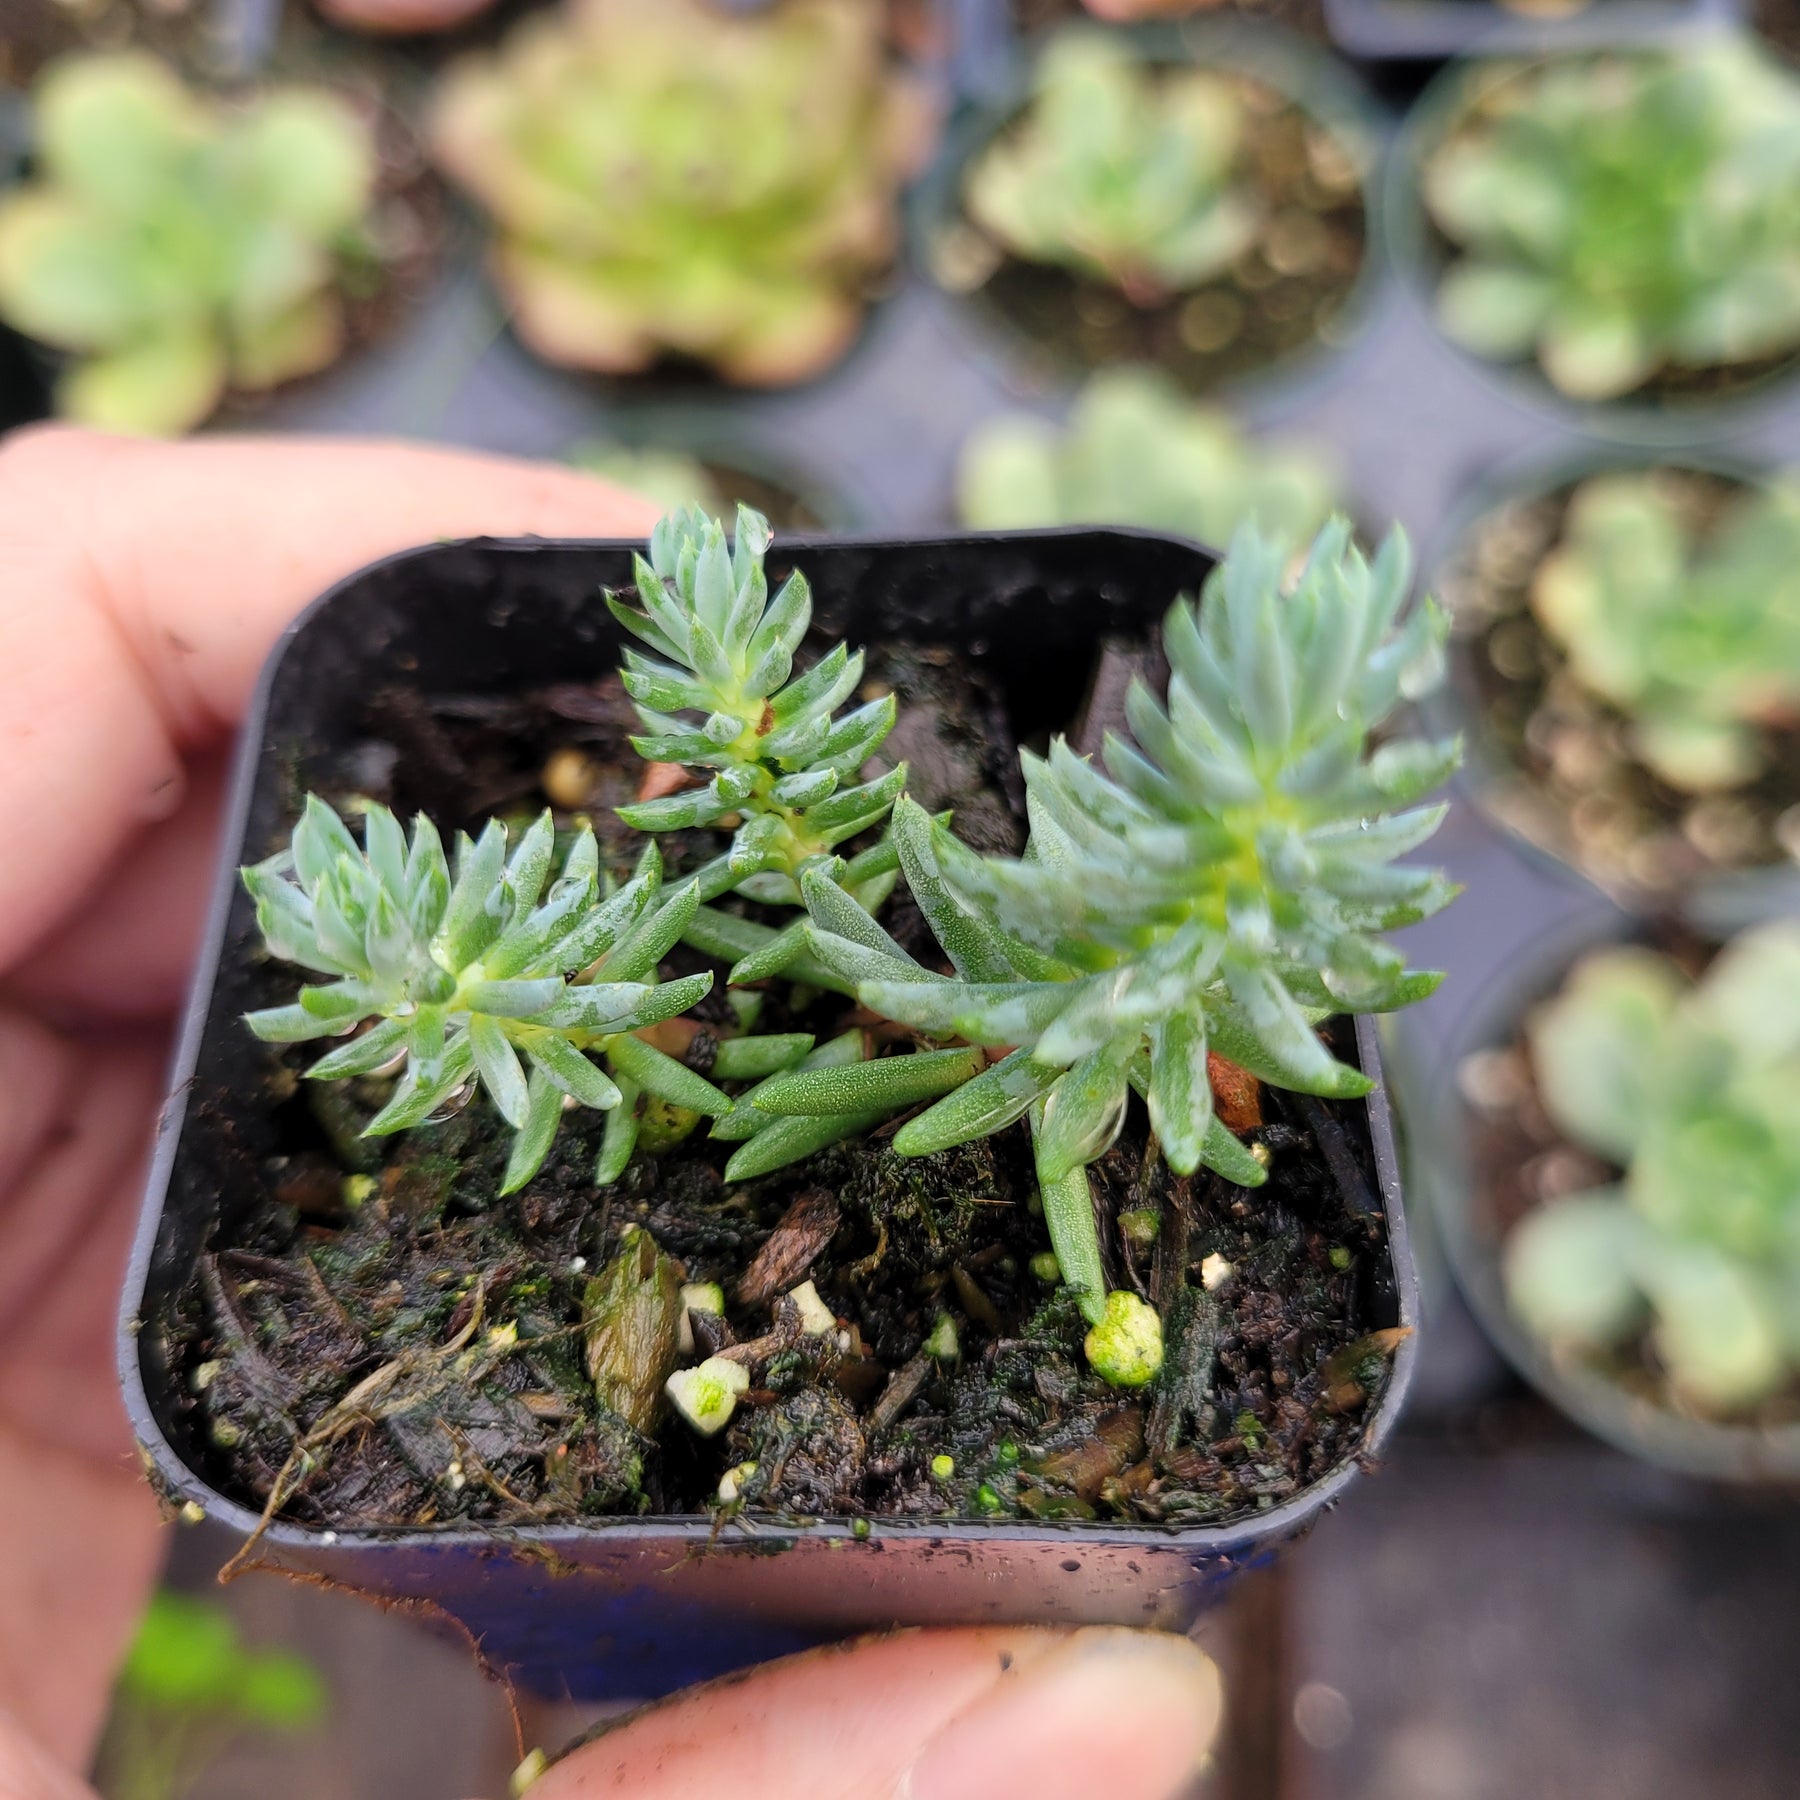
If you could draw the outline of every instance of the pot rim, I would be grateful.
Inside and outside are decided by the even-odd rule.
[[[1581,9],[1556,20],[1531,19],[1492,0],[1323,0],[1329,37],[1348,55],[1377,62],[1426,62],[1470,54],[1502,54],[1530,48],[1568,50],[1630,46],[1654,40],[1670,30],[1702,22],[1729,26],[1743,23],[1742,0],[1590,0]]]
[[[947,1542],[1088,1544],[1101,1547],[1219,1554],[1296,1531],[1334,1501],[1391,1439],[1412,1382],[1418,1351],[1418,1289],[1401,1197],[1401,1179],[1374,1020],[1355,1019],[1359,1058],[1378,1083],[1366,1099],[1400,1325],[1407,1327],[1357,1449],[1324,1477],[1279,1504],[1224,1524],[1177,1526],[832,1516],[803,1521],[775,1515],[749,1515],[717,1534],[711,1515],[648,1515],[538,1526],[335,1528],[271,1521],[259,1539],[273,1548],[316,1553],[321,1546],[500,1551],[523,1543],[601,1549],[628,1540],[694,1545],[761,1546],[778,1537],[859,1541],[865,1537]],[[524,556],[550,549],[622,553],[641,547],[640,538],[472,538],[414,547],[376,560],[335,583],[297,615],[281,633],[263,664],[239,731],[219,837],[220,850],[202,938],[171,1063],[123,1289],[116,1354],[127,1410],[147,1473],[163,1493],[248,1536],[262,1523],[258,1512],[218,1491],[187,1465],[154,1418],[139,1349],[140,1310],[148,1290],[155,1247],[238,880],[238,852],[245,835],[264,746],[263,726],[283,664],[294,645],[334,602],[373,572],[469,547]],[[1100,536],[1167,541],[1163,534],[1133,529],[1047,528],[920,535],[798,533],[781,539],[784,556],[829,548],[959,547],[1027,539],[1053,543]]]

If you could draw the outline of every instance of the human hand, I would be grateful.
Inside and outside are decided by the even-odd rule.
[[[222,759],[272,640],[301,606],[345,572],[402,546],[453,535],[629,535],[648,529],[653,509],[598,483],[549,467],[353,441],[215,439],[171,448],[54,429],[24,434],[0,449],[0,941],[0,1800],[93,1800],[73,1772],[88,1762],[117,1664],[162,1560],[158,1515],[133,1459],[111,1351],[120,1283],[175,1012],[195,949],[213,862]],[[904,1634],[788,1660],[669,1701],[558,1762],[532,1792],[536,1800],[630,1793],[637,1800],[713,1795],[942,1800],[983,1793],[1170,1795],[1191,1772],[1216,1726],[1218,1691],[1211,1665],[1185,1640],[1147,1633],[1000,1630]]]
[[[372,443],[229,439],[163,447],[52,428],[19,435],[0,448],[0,1401],[0,1712],[65,1767],[86,1766],[115,1668],[162,1560],[157,1512],[135,1463],[114,1369],[113,1340],[122,1269],[164,1075],[169,1032],[194,953],[211,875],[223,756],[271,642],[299,608],[338,577],[387,552],[438,537],[476,534],[609,535],[647,530],[654,511],[638,499],[557,468]],[[0,1751],[0,1800],[13,1800],[4,1749]]]

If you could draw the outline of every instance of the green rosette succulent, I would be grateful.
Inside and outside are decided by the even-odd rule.
[[[332,808],[311,795],[288,848],[243,872],[270,955],[334,978],[302,989],[293,1003],[248,1014],[251,1030],[273,1043],[357,1034],[307,1068],[310,1080],[337,1079],[399,1069],[395,1090],[365,1128],[372,1137],[414,1128],[460,1100],[477,1080],[516,1135],[499,1192],[515,1192],[538,1171],[553,1142],[567,1099],[610,1114],[594,1179],[602,1185],[617,1178],[636,1146],[639,1098],[646,1094],[700,1115],[726,1115],[733,1102],[714,1084],[635,1034],[685,1012],[711,989],[710,973],[659,982],[656,965],[681,937],[699,901],[694,883],[665,891],[654,845],[632,880],[606,893],[593,832],[581,826],[556,870],[556,834],[548,811],[526,830],[508,856],[508,829],[492,820],[477,840],[460,838],[454,880],[437,829],[421,814],[409,840],[387,808],[368,807],[362,848]],[[810,1049],[810,1041],[782,1040],[783,1057]]]
[[[1253,443],[1223,409],[1193,403],[1153,369],[1130,368],[1098,372],[1080,391],[1065,429],[1028,415],[1003,416],[979,428],[963,448],[958,479],[959,512],[966,526],[997,529],[1079,525],[1123,525],[1170,532],[1211,544],[1226,544],[1240,525],[1254,521],[1269,534],[1305,542],[1323,525],[1340,498],[1338,478],[1323,459],[1304,446]]]
[[[240,104],[213,103],[187,90],[173,72],[148,54],[80,55],[53,66],[35,90],[37,173],[0,200],[0,317],[20,332],[73,356],[58,392],[59,412],[100,428],[143,434],[179,433],[206,418],[229,387],[258,391],[323,368],[339,355],[345,330],[337,286],[347,259],[364,256],[377,161],[369,127],[349,105],[322,89],[275,89]]]
[[[632,744],[647,760],[682,764],[708,777],[700,786],[619,809],[625,823],[650,833],[715,825],[728,816],[738,820],[729,849],[695,873],[702,903],[734,890],[774,904],[801,904],[800,878],[813,868],[845,880],[872,904],[891,887],[899,859],[891,846],[877,846],[847,864],[835,855],[837,846],[883,822],[906,781],[904,763],[866,782],[858,774],[893,729],[897,706],[891,693],[839,711],[861,686],[866,657],[839,642],[797,677],[793,664],[813,616],[810,585],[796,569],[771,597],[764,564],[772,533],[763,516],[740,504],[734,543],[719,522],[690,507],[664,517],[651,536],[648,558],[634,558],[634,589],[605,595],[613,614],[652,654],[627,647],[622,678],[646,730]],[[778,938],[755,933],[756,954],[746,955],[747,940],[720,940],[735,927],[726,916],[706,911],[689,940],[722,954],[736,950],[735,982],[756,979],[790,966],[804,949],[804,919]]]
[[[1426,158],[1422,185],[1429,214],[1459,251],[1439,283],[1435,310],[1446,333],[1474,354],[1506,363],[1534,356],[1553,385],[1575,400],[1608,401],[1639,390],[1660,372],[1726,368],[1800,350],[1800,81],[1749,41],[1729,38],[1662,51],[1576,56],[1469,77],[1471,101]]]
[[[1732,500],[1705,536],[1654,471],[1590,477],[1571,498],[1561,542],[1539,569],[1532,590],[1532,609],[1584,687],[1626,714],[1633,751],[1660,778],[1689,793],[1735,787],[1756,776],[1766,759],[1765,722],[1800,709],[1800,483],[1789,480],[1747,490]]]
[[[1800,1371],[1800,924],[1784,921],[1752,929],[1728,945],[1697,983],[1663,955],[1631,947],[1594,952],[1579,964],[1560,994],[1533,1014],[1526,1030],[1542,1102],[1560,1132],[1623,1170],[1618,1184],[1556,1199],[1525,1218],[1506,1242],[1505,1275],[1510,1304],[1529,1331],[1552,1348],[1587,1355],[1620,1351],[1645,1332],[1674,1389],[1691,1404],[1720,1415],[1740,1414],[1785,1391]]]
[[[1020,118],[973,161],[965,180],[964,199],[971,219],[1010,253],[1026,260],[1061,265],[1112,285],[1137,305],[1153,305],[1222,273],[1256,238],[1265,212],[1257,190],[1240,169],[1245,110],[1231,79],[1202,69],[1146,62],[1119,40],[1099,32],[1072,29],[1054,39],[1037,64],[1031,98]]]
[[[802,379],[836,362],[854,338],[873,283],[888,270],[898,242],[896,194],[920,147],[923,114],[916,95],[888,66],[877,9],[855,0],[794,0],[765,14],[726,16],[696,0],[581,0],[522,22],[497,51],[452,70],[437,99],[431,133],[438,161],[493,216],[500,233],[493,264],[522,337],[551,362],[612,373],[640,371],[668,353],[709,362],[732,381],[776,385]]]
[[[1441,874],[1394,862],[1434,832],[1445,808],[1413,804],[1448,775],[1460,755],[1457,741],[1369,740],[1398,704],[1438,678],[1446,619],[1430,601],[1396,624],[1410,574],[1405,540],[1395,532],[1370,563],[1339,519],[1322,531],[1292,588],[1284,583],[1287,547],[1246,528],[1195,604],[1179,599],[1166,618],[1162,642],[1171,668],[1166,702],[1135,683],[1126,708],[1134,743],[1109,735],[1101,768],[1056,739],[1047,758],[1024,756],[1031,838],[1023,859],[979,857],[903,798],[892,827],[906,881],[957,972],[950,980],[920,966],[842,890],[811,872],[803,878],[814,956],[849,982],[870,1008],[947,1045],[852,1068],[779,1075],[751,1098],[757,1107],[786,1114],[865,1112],[890,1100],[886,1084],[908,1084],[900,1105],[943,1094],[892,1139],[901,1154],[927,1154],[1029,1117],[1052,1245],[1091,1322],[1102,1323],[1105,1295],[1085,1167],[1113,1142],[1133,1089],[1144,1097],[1164,1158],[1181,1173],[1206,1166],[1249,1188],[1267,1179],[1263,1164],[1214,1113],[1209,1050],[1282,1087],[1340,1098],[1367,1092],[1368,1078],[1333,1058],[1315,1028],[1333,1013],[1392,1009],[1430,994],[1440,977],[1411,969],[1382,933],[1432,914],[1456,892]]]

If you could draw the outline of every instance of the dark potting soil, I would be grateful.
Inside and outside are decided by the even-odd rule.
[[[1453,611],[1454,679],[1491,734],[1506,768],[1496,771],[1495,808],[1527,836],[1572,859],[1604,886],[1667,892],[1703,877],[1800,859],[1800,720],[1766,728],[1767,763],[1758,777],[1730,791],[1696,796],[1673,787],[1635,759],[1625,715],[1577,681],[1561,648],[1543,632],[1529,604],[1536,569],[1559,542],[1576,483],[1550,494],[1504,505],[1485,517],[1459,546],[1439,581],[1440,596]],[[1668,489],[1704,531],[1743,486],[1725,477],[1692,470],[1667,470]]]
[[[268,1093],[285,1151],[245,1170],[226,1219],[159,1329],[208,1480],[247,1504],[334,1528],[536,1523],[618,1513],[707,1514],[726,1471],[741,1468],[738,1505],[773,1514],[1223,1521],[1295,1494],[1356,1453],[1399,1334],[1371,1331],[1363,1301],[1375,1175],[1348,1107],[1237,1085],[1233,1104],[1261,1111],[1247,1135],[1271,1156],[1271,1183],[1253,1194],[1211,1176],[1171,1176],[1137,1107],[1093,1175],[1110,1276],[1158,1303],[1170,1334],[1165,1377],[1141,1394],[1111,1389],[1087,1370],[1077,1309],[1030,1265],[1047,1246],[1024,1127],[927,1158],[895,1157],[888,1127],[755,1182],[726,1185],[723,1146],[666,1109],[647,1120],[645,1151],[607,1192],[591,1186],[603,1117],[572,1110],[543,1171],[517,1196],[494,1199],[509,1135],[481,1100],[399,1140],[357,1136],[390,1082],[302,1083],[309,1047],[275,1052]],[[507,698],[374,696],[366,741],[326,763],[294,768],[294,785],[428,809],[444,828],[540,808],[550,788],[591,815],[612,864],[628,868],[640,844],[610,814],[646,773],[624,742],[635,720],[616,680]],[[706,1441],[657,1404],[666,1367],[651,1350],[601,1346],[605,1406],[590,1370],[590,1281],[647,1249],[633,1227],[728,1299],[723,1324],[694,1318],[703,1349],[755,1341],[751,1386],[726,1432]],[[997,698],[947,652],[876,646],[868,682],[900,692],[912,792],[988,848],[1017,848],[1021,813]],[[864,1017],[845,999],[770,983],[758,1028],[833,1035]],[[734,1015],[721,986],[664,1045],[704,1071]],[[836,1335],[806,1336],[788,1291],[809,1278],[840,1321]],[[922,922],[897,901],[885,920],[919,955],[937,960]],[[947,1314],[959,1339],[956,1359],[928,1355],[924,1341]],[[686,867],[718,847],[696,834],[663,847]],[[292,989],[294,971],[269,966],[268,998]]]
[[[995,313],[1043,363],[1045,377],[1126,363],[1154,363],[1192,392],[1251,375],[1316,343],[1342,342],[1353,322],[1346,312],[1369,251],[1357,156],[1337,134],[1273,88],[1231,70],[1219,70],[1243,93],[1249,118],[1243,165],[1267,207],[1267,223],[1250,249],[1224,274],[1162,301],[1137,304],[1109,283],[1077,272],[1012,256],[959,209],[935,227],[927,248],[938,281]]]
[[[1528,1214],[1561,1197],[1619,1181],[1622,1169],[1564,1138],[1545,1110],[1522,1019],[1504,1044],[1469,1055],[1456,1074],[1470,1119],[1470,1166],[1473,1172],[1471,1234],[1485,1255],[1497,1259],[1508,1236]],[[1694,1408],[1674,1391],[1648,1329],[1611,1351],[1582,1353],[1583,1363],[1630,1394],[1667,1410],[1693,1416]],[[1673,958],[1691,977],[1701,976],[1718,947],[1666,920],[1645,928],[1640,941]],[[1800,1421],[1800,1380],[1751,1412],[1734,1415],[1730,1422],[1757,1429],[1789,1428]]]

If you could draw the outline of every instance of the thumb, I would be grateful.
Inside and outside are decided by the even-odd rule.
[[[1030,1793],[1034,1800],[1090,1800],[1097,1792],[1144,1800],[1172,1800],[1199,1771],[1217,1728],[1222,1701],[1216,1667],[1187,1639],[1160,1633],[1089,1627],[1069,1634],[1023,1629],[911,1632],[810,1652],[701,1687],[632,1717],[569,1754],[530,1788],[530,1800],[592,1800],[621,1794],[637,1800],[694,1800],[727,1793],[737,1800],[991,1800],[994,1794]]]

